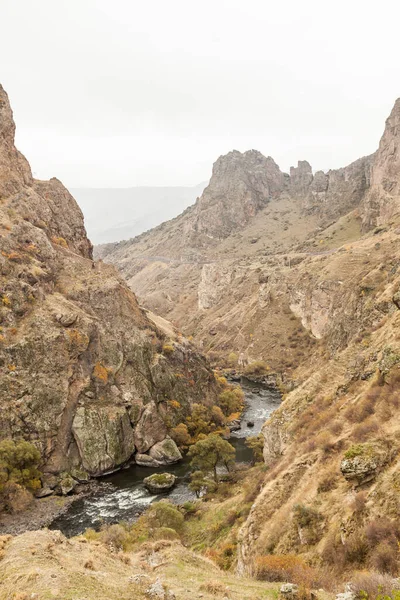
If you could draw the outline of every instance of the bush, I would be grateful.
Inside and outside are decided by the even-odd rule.
[[[372,417],[368,417],[365,421],[361,423],[356,426],[353,432],[353,436],[356,441],[364,441],[368,439],[372,434],[377,432],[379,428],[379,425],[376,419]]]
[[[156,529],[153,535],[154,539],[157,540],[174,540],[179,539],[179,535],[176,531],[175,529],[167,527],[161,527],[157,529]]]
[[[397,575],[399,571],[398,548],[394,548],[388,541],[382,541],[373,551],[371,558],[371,564],[375,570],[381,573],[393,575]]]
[[[252,450],[253,456],[252,464],[259,462],[263,462],[264,437],[261,433],[257,436],[250,436],[246,439],[245,443],[248,448]]]
[[[33,491],[41,487],[40,478],[40,474],[38,467],[41,458],[40,453],[34,445],[26,441],[15,442],[10,439],[0,441],[0,494],[7,505],[6,497],[18,495],[22,498],[21,494],[17,494],[18,489],[12,486],[19,486],[28,490]]]
[[[170,433],[172,438],[177,444],[177,445],[181,447],[189,445],[191,442],[191,437],[188,431],[187,424],[181,423],[172,429]]]
[[[102,530],[100,534],[100,539],[103,544],[115,550],[126,549],[129,540],[129,536],[126,530],[122,526],[118,524],[113,525],[105,526]]]
[[[149,526],[153,528],[165,528],[172,529],[179,533],[183,530],[184,518],[178,509],[178,508],[168,501],[163,500],[152,504],[146,513],[146,516]]]
[[[357,598],[362,598],[366,600],[374,600],[386,598],[388,600],[392,597],[393,592],[398,589],[398,583],[390,576],[374,572],[364,571],[366,572],[359,572],[354,575],[352,579],[352,587]]]
[[[317,489],[318,493],[320,493],[327,492],[332,490],[336,487],[337,483],[337,477],[335,473],[328,473],[320,482]]]
[[[243,405],[244,395],[242,389],[239,387],[235,387],[231,386],[233,387],[224,391],[220,394],[218,399],[218,403],[224,415],[227,416],[231,415],[232,413],[241,412]]]
[[[255,561],[255,574],[257,579],[272,582],[279,582],[288,581],[300,584],[304,582],[298,580],[303,578],[301,575],[302,571],[305,573],[312,570],[301,557],[291,554],[285,555],[268,555],[257,557]]]
[[[245,368],[244,373],[247,375],[262,375],[268,373],[270,369],[268,365],[262,361],[258,360],[251,363]]]
[[[162,348],[163,354],[167,356],[171,355],[174,351],[174,346],[170,344],[164,344]]]

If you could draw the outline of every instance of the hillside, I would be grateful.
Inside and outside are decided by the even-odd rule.
[[[239,573],[256,574],[260,560],[269,565],[269,556],[299,555],[309,562],[332,570],[335,580],[350,579],[355,569],[398,575],[400,571],[398,556],[399,471],[400,300],[400,100],[396,100],[376,153],[341,170],[314,174],[304,160],[288,175],[281,174],[274,162],[253,151],[243,154],[233,152],[217,161],[210,184],[194,207],[169,223],[131,241],[110,248],[104,259],[118,265],[143,302],[175,320],[203,346],[214,360],[226,365],[230,351],[242,352],[250,361],[263,360],[262,370],[277,370],[283,378],[284,401],[263,427],[265,472],[248,517],[237,536],[237,566]]]
[[[0,307],[0,395],[1,401],[0,438],[24,439],[33,442],[41,453],[44,484],[54,488],[61,477],[71,489],[78,481],[118,469],[129,460],[150,460],[148,453],[154,445],[168,453],[163,444],[168,438],[168,399],[180,401],[183,412],[189,413],[191,402],[214,404],[216,396],[216,386],[213,374],[195,348],[168,324],[158,319],[158,325],[139,307],[136,299],[113,267],[92,261],[92,244],[86,236],[81,210],[59,180],[39,181],[33,179],[28,162],[14,147],[15,126],[6,92],[0,87]],[[168,345],[169,353],[162,351]]]
[[[154,187],[110,188],[72,188],[71,192],[77,201],[83,213],[88,234],[93,243],[100,244],[111,242],[116,242],[136,236],[172,218],[195,202],[196,198],[201,195],[206,183],[191,187]]]

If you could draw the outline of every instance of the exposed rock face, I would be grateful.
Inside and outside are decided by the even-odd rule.
[[[353,452],[349,451],[341,461],[340,468],[342,475],[348,480],[358,484],[365,484],[374,480],[382,467],[388,461],[388,453],[381,447],[369,444],[355,446]]]
[[[271,321],[278,319],[276,299],[289,306],[312,336],[318,339],[326,339],[333,331],[332,315],[337,314],[337,300],[342,294],[341,279],[328,276],[312,282],[306,280],[307,268],[305,264],[309,256],[333,252],[348,238],[353,239],[360,233],[361,221],[360,213],[371,190],[371,174],[377,155],[364,157],[341,169],[313,172],[310,164],[303,160],[290,170],[290,175],[283,174],[272,159],[252,150],[244,153],[234,151],[220,157],[214,165],[210,183],[196,203],[176,218],[134,239],[101,248],[99,252],[109,262],[117,266],[146,307],[178,323],[185,333],[192,335],[208,349],[224,351],[225,347],[259,358],[261,352],[277,357],[277,351],[270,335]],[[291,271],[296,265],[302,263],[297,280]],[[337,225],[335,231],[328,227],[335,221]],[[263,282],[255,276],[260,269]],[[209,338],[215,333],[217,344]],[[344,215],[351,215],[346,223]],[[292,329],[289,323],[284,329]]]
[[[34,442],[41,449],[46,473],[69,473],[80,468],[94,476],[117,469],[136,452],[146,452],[167,436],[166,419],[169,399],[177,399],[186,412],[192,401],[212,403],[216,393],[212,373],[193,347],[171,328],[166,332],[155,325],[139,306],[134,295],[111,266],[92,262],[92,246],[86,235],[81,211],[72,197],[57,179],[46,182],[33,180],[27,160],[14,148],[15,127],[6,93],[0,88],[0,346],[0,394],[1,400],[0,437],[22,436]],[[162,354],[162,345],[173,336],[175,352],[169,357]]]
[[[157,461],[161,465],[166,465],[175,463],[182,459],[182,455],[177,446],[175,441],[168,437],[162,441],[157,443],[150,449],[149,453],[150,457]]]
[[[236,150],[220,157],[213,166],[213,171],[209,186],[204,191],[194,208],[192,220],[194,231],[215,239],[223,239],[235,230],[243,228],[256,213],[264,207],[270,199],[279,195],[284,188],[285,182],[284,175],[271,157],[266,158],[259,151],[251,150],[242,154]]]
[[[379,148],[374,158],[371,179],[371,187],[363,203],[362,210],[364,228],[368,229],[376,225],[384,224],[389,222],[395,213],[398,213],[400,209],[400,97],[396,102],[388,119],[387,119],[384,133],[380,141]]]

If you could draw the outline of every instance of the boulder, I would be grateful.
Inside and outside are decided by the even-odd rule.
[[[73,477],[69,474],[67,473],[62,475],[57,486],[56,491],[59,494],[65,496],[73,492],[77,484],[77,481],[73,479]]]
[[[150,492],[155,494],[168,492],[169,490],[173,488],[178,478],[174,475],[169,473],[160,473],[151,475],[143,480],[144,485]]]
[[[95,476],[115,470],[131,457],[135,449],[134,436],[128,413],[125,407],[109,405],[97,405],[78,406],[73,423],[73,434],[78,447],[83,469],[88,473]]]
[[[136,447],[139,453],[144,453],[157,443],[162,441],[165,439],[167,431],[166,426],[158,411],[155,402],[150,402],[144,410],[135,428],[135,434],[134,438]]]
[[[42,498],[47,497],[54,494],[54,490],[48,487],[43,487],[36,491],[35,496],[37,498]]]
[[[157,461],[161,465],[166,465],[175,463],[182,459],[182,455],[175,442],[170,437],[166,437],[163,441],[157,443],[149,449],[149,453],[150,457]]]
[[[294,600],[298,595],[298,587],[296,584],[290,583],[286,583],[281,586],[280,591],[280,597],[284,600]]]
[[[136,464],[140,466],[151,467],[155,468],[160,466],[158,462],[153,458],[146,454],[139,453],[134,456]]]
[[[353,481],[358,485],[367,483],[373,480],[381,468],[387,461],[387,453],[384,449],[372,444],[359,444],[351,447],[345,454],[341,462],[340,467],[342,475],[349,481]]]

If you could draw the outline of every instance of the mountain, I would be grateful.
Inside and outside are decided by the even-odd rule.
[[[337,581],[353,577],[354,570],[366,569],[370,581],[400,573],[397,551],[400,535],[398,528],[400,465],[399,423],[400,347],[400,98],[394,104],[377,151],[341,169],[314,173],[308,161],[301,161],[285,175],[272,160],[253,150],[242,154],[235,151],[217,159],[209,185],[195,204],[178,217],[134,239],[100,248],[104,260],[117,266],[144,306],[156,309],[192,336],[216,364],[238,368],[237,359],[247,364],[246,373],[262,379],[263,373],[275,378],[284,395],[282,403],[263,427],[263,451],[267,472],[260,476],[251,509],[235,540],[239,573],[253,575],[295,555],[310,564],[319,564]]]
[[[84,215],[85,225],[91,239],[96,244],[115,242],[136,236],[174,217],[193,203],[207,185],[205,182],[192,187],[144,187],[122,188],[74,188],[70,191],[76,199]]]
[[[97,476],[119,468],[129,460],[158,464],[148,453],[156,445],[161,463],[181,455],[167,434],[175,419],[169,415],[168,400],[175,399],[187,413],[192,402],[215,404],[216,386],[213,374],[195,348],[165,321],[140,308],[135,297],[112,266],[92,261],[92,243],[86,235],[82,213],[72,196],[58,180],[40,181],[33,179],[28,162],[14,146],[15,126],[7,95],[0,86],[0,271],[0,372],[0,438],[24,439],[33,442],[41,452],[45,483],[55,488],[60,477],[73,482],[88,476]]]

